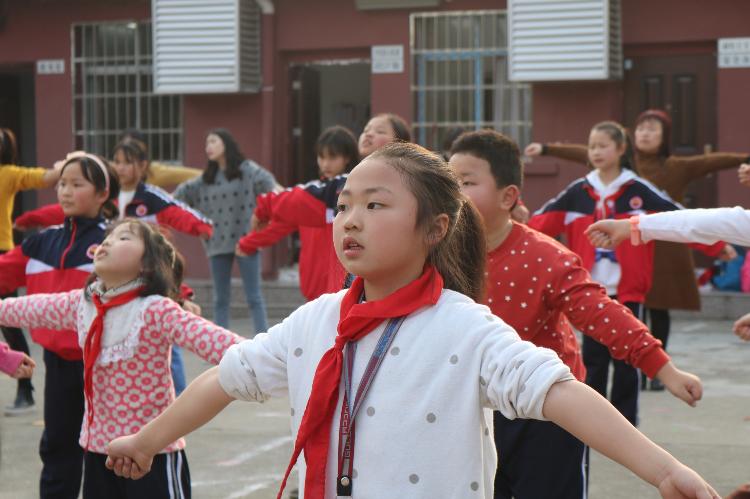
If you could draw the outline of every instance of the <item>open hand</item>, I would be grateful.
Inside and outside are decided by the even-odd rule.
[[[531,157],[540,156],[542,153],[543,147],[541,143],[533,142],[526,146],[524,151],[524,155]]]
[[[117,475],[125,478],[140,479],[150,471],[153,459],[153,455],[149,455],[140,449],[137,442],[137,434],[117,438],[111,442],[107,447],[107,452],[108,456],[105,465]]]
[[[680,463],[676,463],[666,474],[664,478],[660,480],[657,486],[663,499],[721,499],[720,495],[699,475],[695,471]]]
[[[737,320],[734,324],[733,328],[733,332],[740,338],[746,341],[750,341],[750,314],[746,314]]]

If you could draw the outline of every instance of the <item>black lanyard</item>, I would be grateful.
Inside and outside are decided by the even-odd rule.
[[[355,403],[351,404],[351,376],[356,348],[356,343],[347,343],[344,352],[343,378],[344,384],[344,399],[342,406],[339,431],[337,496],[348,497],[352,495],[352,480],[355,437],[355,419],[379,367],[383,360],[405,317],[401,317],[390,320],[380,338],[363,374],[354,399]]]

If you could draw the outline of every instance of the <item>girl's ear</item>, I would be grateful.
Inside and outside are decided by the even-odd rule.
[[[428,234],[428,241],[430,246],[434,246],[444,239],[448,231],[450,220],[447,214],[443,213],[434,218],[432,225]]]
[[[98,204],[103,205],[109,200],[109,190],[104,190],[100,191],[96,191],[95,194],[95,198]]]

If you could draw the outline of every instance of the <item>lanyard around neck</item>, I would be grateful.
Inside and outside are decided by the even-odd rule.
[[[348,497],[352,495],[352,482],[355,434],[355,419],[376,374],[405,317],[399,317],[389,321],[380,337],[363,374],[353,401],[351,395],[351,379],[354,357],[356,353],[356,343],[350,342],[345,347],[345,356],[343,369],[344,397],[340,422],[339,435],[337,496]]]

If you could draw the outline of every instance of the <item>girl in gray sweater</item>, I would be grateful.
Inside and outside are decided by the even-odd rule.
[[[204,247],[209,258],[210,268],[214,284],[214,323],[229,328],[229,316],[231,271],[235,257],[235,246],[242,235],[248,232],[255,205],[256,196],[272,190],[277,183],[271,173],[254,162],[245,158],[231,134],[226,129],[213,129],[206,136],[206,154],[208,158],[208,166],[202,175],[179,185],[173,196],[201,212],[213,221],[213,235],[204,241]],[[247,301],[251,311],[256,332],[266,331],[267,327],[266,311],[260,288],[260,257],[258,252],[245,257],[236,257],[242,279]]]

